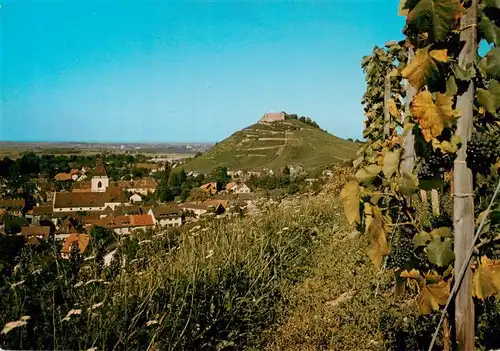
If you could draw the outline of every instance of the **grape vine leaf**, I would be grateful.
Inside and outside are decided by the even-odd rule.
[[[373,219],[369,228],[368,229],[368,235],[370,242],[367,252],[373,263],[378,267],[380,267],[382,263],[383,256],[389,254],[389,248],[387,242],[386,234],[386,230],[383,221],[382,215],[380,209],[376,206],[372,206]]]
[[[440,305],[445,305],[449,297],[450,292],[450,288],[449,284],[443,281],[438,282],[440,283],[430,284],[424,284],[421,289],[419,296],[417,297],[417,301],[421,314],[429,314],[434,310],[438,310]]]
[[[492,44],[499,45],[500,41],[500,28],[496,26],[496,24],[486,16],[483,16],[479,24],[479,30],[483,33],[484,37],[488,43]]]
[[[453,240],[450,238],[445,238],[443,240],[440,236],[435,236],[428,245],[426,249],[428,258],[430,262],[438,266],[443,267],[447,266],[455,257],[452,247]]]
[[[476,74],[475,66],[471,65],[467,66],[469,67],[463,68],[461,67],[457,64],[453,64],[452,67],[451,67],[455,77],[456,78],[461,81],[467,82],[471,80]]]
[[[404,172],[403,172],[399,181],[399,189],[400,191],[403,195],[408,196],[412,195],[416,189],[417,189],[419,184],[418,177],[415,175],[410,173]]]
[[[486,7],[490,7],[500,9],[500,0],[484,0],[483,2]]]
[[[438,80],[440,75],[439,68],[437,63],[444,63],[448,61],[447,49],[429,51],[427,47],[422,49],[418,50],[415,56],[402,70],[402,76],[407,79],[408,79],[411,84],[417,91],[429,81]]]
[[[355,181],[349,181],[343,188],[340,195],[344,208],[345,215],[350,225],[360,222],[360,189],[359,184]]]
[[[473,296],[483,299],[498,294],[500,291],[500,261],[495,261],[488,259],[485,255],[481,259],[480,265],[477,267],[473,275],[472,288],[473,292]]]
[[[372,205],[369,203],[365,202],[364,205],[364,209],[363,214],[364,212],[365,226],[367,228],[369,228],[373,220],[373,216]]]
[[[484,107],[487,112],[494,114],[496,110],[500,108],[500,84],[496,79],[492,79],[489,84],[488,90],[479,88],[477,90],[477,99],[479,104]]]
[[[428,32],[432,41],[443,41],[448,33],[450,31],[455,20],[459,18],[465,12],[459,0],[421,0],[410,12],[407,17],[407,26],[414,28],[418,33]]]
[[[383,166],[382,170],[384,175],[387,179],[391,178],[392,176],[397,170],[399,166],[401,152],[401,148],[397,150],[393,151],[387,151],[385,154],[383,161]]]
[[[438,237],[449,238],[453,238],[453,234],[451,229],[447,227],[441,227],[439,228],[433,229],[430,234],[433,238],[437,236]]]
[[[355,176],[361,183],[368,182],[372,180],[380,173],[381,169],[381,167],[375,164],[370,164],[372,165],[365,166],[361,168],[356,172]]]
[[[455,134],[454,134],[451,139],[450,141],[445,140],[440,142],[437,138],[432,140],[432,145],[435,150],[440,149],[442,153],[456,153],[461,144],[461,138]]]
[[[491,49],[481,61],[481,64],[484,68],[485,73],[496,79],[500,79],[500,47],[495,47]]]
[[[450,75],[447,80],[446,83],[446,93],[448,96],[452,96],[456,95],[458,91],[458,87],[454,76]]]
[[[413,238],[413,243],[415,248],[425,246],[431,241],[431,236],[428,232],[422,231],[418,232]]]
[[[445,127],[451,126],[454,117],[454,113],[452,107],[452,98],[444,94],[436,93],[435,103],[430,92],[428,91],[421,91],[414,97],[411,108],[412,114],[417,120],[425,140],[428,142],[440,135]]]

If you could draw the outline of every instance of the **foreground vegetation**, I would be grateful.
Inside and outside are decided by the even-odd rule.
[[[122,242],[111,265],[103,266],[103,253],[96,244],[93,256],[84,259],[75,252],[69,260],[62,260],[54,246],[32,248],[24,246],[18,258],[3,260],[4,274],[0,289],[0,322],[3,325],[16,320],[19,326],[0,335],[0,346],[10,349],[87,349],[93,347],[100,349],[144,349],[151,347],[158,349],[213,349],[227,346],[258,345],[261,341],[261,330],[278,322],[289,287],[301,279],[303,270],[318,237],[334,226],[338,217],[334,215],[338,207],[334,199],[303,198],[272,210],[264,209],[262,213],[248,218],[210,219],[185,232],[139,233]]]

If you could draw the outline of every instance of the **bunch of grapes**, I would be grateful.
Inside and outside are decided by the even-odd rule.
[[[448,153],[443,154],[440,150],[436,150],[427,158],[422,158],[420,170],[418,174],[419,179],[429,180],[430,179],[436,179],[441,178],[444,172],[451,169],[456,155]]]
[[[395,242],[391,245],[391,249],[389,254],[387,258],[387,269],[398,268],[404,268],[410,263],[414,256],[413,251],[413,243],[411,239],[399,236],[401,237],[396,238]]]
[[[492,133],[473,131],[471,138],[467,144],[467,165],[474,172],[488,175],[491,165],[495,163],[500,156],[500,140],[499,136]]]

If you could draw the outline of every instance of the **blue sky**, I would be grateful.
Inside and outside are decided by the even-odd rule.
[[[142,142],[218,141],[258,120],[264,112],[282,110],[312,117],[324,128],[338,136],[360,138],[362,130],[363,114],[360,100],[366,86],[360,64],[361,57],[370,53],[374,45],[402,38],[403,18],[397,16],[398,0],[294,1],[91,1],[46,1],[0,0],[2,113],[0,127],[0,140],[53,141],[93,141]]]

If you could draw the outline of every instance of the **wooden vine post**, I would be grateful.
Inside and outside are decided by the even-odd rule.
[[[474,236],[474,204],[472,171],[467,167],[466,158],[466,145],[471,136],[473,121],[473,111],[475,87],[471,79],[466,92],[457,97],[457,108],[460,114],[457,124],[456,134],[461,138],[462,144],[457,154],[454,164],[453,178],[454,190],[454,200],[453,207],[455,270],[459,272],[461,268],[467,261],[467,254]],[[455,317],[456,339],[459,348],[463,350],[474,350],[474,304],[472,298],[472,273],[470,267],[461,282],[455,282],[455,284],[461,284],[455,299]],[[462,31],[460,35],[461,41],[464,45],[459,55],[458,64],[464,70],[474,64],[477,48],[476,40],[477,34],[476,28],[477,0],[472,0],[472,3],[460,20]]]
[[[390,73],[389,71],[386,75],[384,82],[384,135],[389,136],[390,134],[390,126],[391,118],[388,105],[391,97],[391,80]]]
[[[415,138],[411,130],[405,130],[403,137],[403,149],[401,165],[401,173],[405,173],[412,174],[415,162],[415,153],[414,146]],[[406,88],[405,107],[405,113],[402,121],[404,126],[406,121],[411,114],[410,109],[411,102],[415,94],[415,90],[410,83],[406,80],[405,84]],[[414,56],[414,52],[412,48],[408,48],[408,62],[411,62]]]

